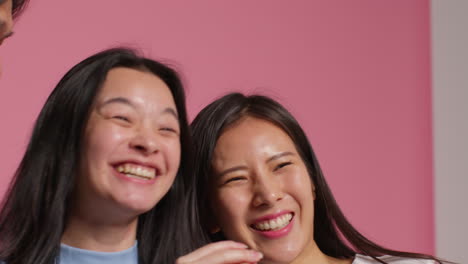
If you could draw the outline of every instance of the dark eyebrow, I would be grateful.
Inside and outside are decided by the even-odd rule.
[[[249,169],[245,166],[237,166],[225,170],[218,174],[217,177],[222,177],[227,174],[230,173],[240,170],[245,170]],[[267,159],[267,163],[285,156],[292,155],[295,153],[291,152],[288,151],[286,152],[279,153]]]
[[[294,153],[292,152],[286,151],[288,152],[285,152],[279,153],[271,157],[266,160],[267,163],[273,161],[282,157],[290,155],[294,155]]]
[[[165,109],[164,109],[163,113],[168,113],[172,115],[178,120],[179,118],[177,113],[176,110],[172,109],[174,108],[168,107]]]
[[[136,108],[134,104],[127,99],[122,97],[116,97],[105,101],[99,105],[99,108],[101,108],[106,105],[114,103],[120,103],[128,105],[132,107],[132,108]]]
[[[131,107],[136,109],[137,107],[129,100],[125,98],[121,97],[116,97],[105,101],[99,105],[99,108],[101,108],[106,105],[114,103],[120,103],[125,104]],[[163,113],[167,113],[173,116],[178,120],[178,116],[177,111],[170,107],[166,107],[162,112]]]
[[[230,173],[240,170],[247,170],[247,167],[245,166],[235,166],[237,167],[233,167],[225,170],[218,174],[217,177],[220,178],[229,173]]]

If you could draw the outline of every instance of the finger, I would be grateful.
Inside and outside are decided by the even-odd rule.
[[[253,250],[245,249],[226,249],[221,251],[217,251],[211,254],[206,256],[202,259],[198,259],[196,263],[228,264],[241,263],[255,263],[261,260],[263,256],[261,253]]]
[[[211,243],[196,250],[182,257],[184,261],[190,262],[195,260],[200,259],[208,255],[215,253],[215,252],[230,249],[245,249],[248,247],[244,244],[232,241],[223,241],[219,242]]]

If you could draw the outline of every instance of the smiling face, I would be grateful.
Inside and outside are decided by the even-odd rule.
[[[283,130],[269,122],[257,118],[247,117],[242,119],[227,129],[218,139],[215,149],[212,163],[213,167],[212,206],[218,224],[225,236],[229,239],[245,243],[251,248],[261,252],[265,255],[261,263],[290,263],[304,259],[306,255],[318,250],[313,238],[314,198],[313,192],[314,188],[305,165],[290,138]]]
[[[127,68],[115,68],[110,71],[93,104],[85,132],[81,158],[81,170],[78,176],[74,203],[78,210],[93,218],[117,219],[121,216],[128,218],[136,217],[140,214],[149,210],[167,193],[175,178],[180,163],[180,131],[176,107],[170,90],[163,81],[151,73],[139,71]]]

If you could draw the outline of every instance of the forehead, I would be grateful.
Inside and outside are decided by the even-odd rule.
[[[214,158],[220,160],[228,161],[232,159],[267,158],[277,152],[286,151],[297,153],[294,143],[285,131],[274,124],[268,121],[262,119],[251,117],[245,117],[226,129],[219,138],[215,147]]]
[[[108,98],[119,96],[133,99],[137,102],[144,103],[150,102],[155,103],[162,103],[174,105],[174,100],[171,92],[168,86],[157,76],[150,72],[143,71],[129,68],[120,67],[109,70],[105,80],[97,96],[97,101],[110,99]]]

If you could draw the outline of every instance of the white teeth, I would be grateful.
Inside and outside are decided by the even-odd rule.
[[[276,220],[271,220],[270,224],[270,228],[272,229],[276,229],[278,225],[278,224]]]
[[[156,170],[153,168],[146,167],[138,165],[126,163],[118,166],[117,165],[116,169],[118,172],[126,174],[127,176],[148,179],[152,179],[154,178],[156,174]]]
[[[254,224],[254,228],[259,230],[264,231],[278,230],[283,228],[289,224],[292,218],[292,213],[288,213],[274,219],[269,220]]]

